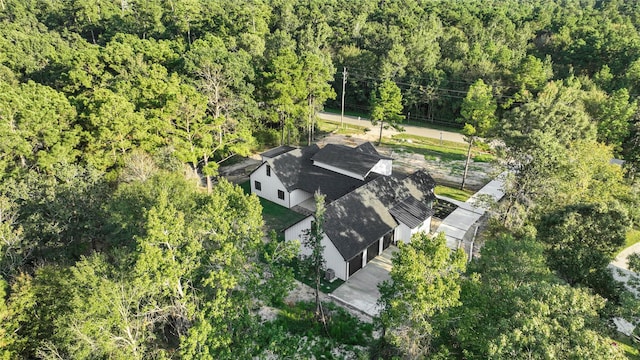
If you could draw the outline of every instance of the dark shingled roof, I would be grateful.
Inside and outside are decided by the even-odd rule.
[[[408,226],[413,229],[421,225],[424,220],[434,214],[434,210],[429,207],[426,202],[421,202],[412,196],[410,196],[395,204],[388,212],[398,221]]]
[[[289,192],[299,189],[312,193],[319,190],[326,195],[326,201],[332,201],[342,196],[373,179],[380,175],[374,174],[370,175],[363,181],[325,169],[313,165],[311,158],[321,150],[316,144],[307,147],[293,150],[267,161]]]
[[[375,149],[371,149],[376,152],[374,154],[370,153],[370,149],[366,146],[361,148],[360,150],[343,145],[327,144],[324,148],[315,154],[311,159],[315,162],[320,162],[326,164],[355,173],[363,177],[367,175],[370,171],[379,161],[384,158],[379,155]]]
[[[290,151],[296,149],[293,147],[284,145],[269,150],[260,154],[262,157],[273,158]]]
[[[324,230],[345,260],[350,260],[373,243],[394,229],[399,224],[389,211],[408,198],[414,198],[405,204],[421,209],[416,203],[421,203],[426,207],[426,202],[432,201],[436,196],[432,193],[436,183],[431,176],[423,171],[418,171],[402,179],[384,176],[379,177],[327,205],[325,216]],[[426,216],[422,220],[427,219],[429,213],[421,212]],[[414,214],[421,213],[417,210]]]
[[[356,151],[372,155],[377,156],[381,159],[387,159],[391,160],[392,158],[384,156],[379,154],[371,142],[365,142],[355,148]]]

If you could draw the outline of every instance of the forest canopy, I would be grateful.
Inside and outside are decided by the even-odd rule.
[[[598,348],[584,350],[585,357],[612,352],[599,332],[606,294],[618,293],[593,276],[575,278],[563,271],[575,264],[574,252],[547,247],[533,240],[538,227],[548,244],[558,244],[554,236],[563,232],[589,234],[589,228],[572,228],[571,218],[604,215],[617,219],[612,241],[618,246],[627,223],[639,219],[630,185],[640,165],[640,121],[637,98],[640,93],[640,5],[639,1],[553,0],[352,0],[174,0],[0,0],[0,325],[0,358],[198,358],[250,358],[262,354],[256,304],[278,302],[292,284],[286,263],[295,251],[265,243],[259,201],[218,176],[219,167],[231,158],[280,144],[300,145],[313,141],[317,110],[340,108],[343,84],[346,110],[373,116],[383,126],[408,121],[468,129],[469,151],[477,137],[499,138],[501,159],[515,172],[500,212],[500,226],[519,234],[502,236],[486,255],[498,258],[498,248],[518,247],[526,256],[507,265],[520,269],[522,263],[534,264],[541,281],[476,274],[498,272],[488,261],[471,266],[460,288],[459,300],[470,317],[479,315],[491,298],[519,303],[510,312],[497,310],[483,315],[498,324],[476,342],[475,325],[459,317],[433,332],[434,343],[454,358],[475,358],[459,349],[466,347],[481,357],[505,358],[521,350],[513,329],[526,333],[531,316],[542,322],[565,312],[564,302],[575,301],[580,319],[565,319],[546,333],[552,349],[563,348],[577,333],[589,336],[572,347],[588,346],[591,338]],[[604,244],[595,269],[579,263],[585,272],[599,273],[614,250]],[[545,314],[534,314],[526,304],[535,304],[540,293],[555,305]],[[570,287],[550,273],[557,270],[568,283],[592,286],[598,294]],[[625,171],[607,163],[612,156],[626,160]],[[539,259],[549,250],[556,268]],[[505,319],[517,315],[521,322],[507,324]],[[566,326],[576,332],[556,337]],[[545,229],[561,229],[547,235]]]

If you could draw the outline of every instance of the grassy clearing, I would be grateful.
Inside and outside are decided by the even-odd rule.
[[[318,120],[318,128],[321,132],[330,133],[334,132],[338,134],[345,135],[359,135],[367,133],[370,129],[368,127],[356,125],[348,124],[344,123],[342,128],[340,128],[340,123],[338,122],[323,120]]]
[[[446,126],[424,121],[409,120],[405,120],[401,125],[408,125],[412,126],[428,128],[452,132],[461,133],[461,127],[454,126]],[[370,113],[362,111],[354,111],[346,110],[344,114],[347,116],[360,117],[364,119],[369,119]],[[325,108],[324,111],[328,113],[337,114],[341,114],[341,110],[333,108]]]
[[[392,147],[397,151],[402,151],[421,154],[428,160],[453,161],[465,161],[467,152],[467,145],[459,143],[407,134],[398,134],[390,138],[384,138],[383,141],[387,146]],[[473,147],[473,161],[478,162],[487,162],[496,159],[493,155],[481,152],[481,148]]]
[[[640,242],[640,229],[637,227],[635,227],[626,232],[625,244],[621,247],[616,255],[619,254],[623,250],[639,242]]]
[[[413,135],[403,134],[399,134],[389,138],[384,138],[383,141],[386,145],[393,148],[397,151],[401,151],[422,154],[428,159],[432,160],[439,159],[442,161],[450,161],[465,160],[466,156],[466,148],[463,144],[459,144],[454,142],[444,141],[440,142],[440,140],[421,137]]]
[[[625,248],[626,248],[640,242],[640,230],[636,227],[634,227],[634,228],[628,231],[626,235],[626,241],[624,247]]]
[[[640,360],[640,352],[637,347],[637,345],[631,339],[631,338],[620,333],[619,335],[612,339],[610,343],[616,343],[624,352],[628,359],[633,360]]]
[[[279,236],[281,231],[303,219],[305,216],[284,207],[262,198],[259,198],[262,208],[262,214],[268,231],[275,230]],[[238,185],[243,189],[245,193],[249,194],[251,193],[250,186],[250,181],[245,182]]]
[[[456,200],[463,201],[467,201],[474,193],[473,191],[465,190],[461,190],[457,188],[450,187],[442,185],[437,185],[435,189],[435,194],[445,196]]]
[[[275,355],[279,358],[294,359],[310,359],[367,358],[368,346],[373,340],[373,325],[361,322],[346,311],[331,303],[323,303],[323,308],[327,317],[326,329],[315,318],[315,302],[299,302],[285,307],[281,309],[276,319],[262,326],[254,339],[258,348],[253,355],[254,358],[269,358],[269,354]]]

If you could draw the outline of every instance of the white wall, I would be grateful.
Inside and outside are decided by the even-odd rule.
[[[429,233],[430,231],[431,217],[429,217],[419,226],[415,229],[412,229],[411,235],[412,233],[412,235],[418,232],[422,232]]]
[[[378,161],[378,162],[371,170],[371,172],[377,173],[382,175],[386,175],[388,176],[392,174],[392,160],[390,159],[382,159]]]
[[[324,252],[323,256],[325,260],[327,269],[333,269],[337,277],[343,280],[346,280],[347,274],[347,263],[339,252],[335,247],[330,239],[325,235],[322,241],[322,245],[324,246]],[[300,254],[306,256],[311,254],[311,249],[302,245],[304,237],[304,231],[310,229],[313,217],[309,216],[291,227],[285,230],[285,241],[289,241],[297,239],[300,241],[301,245],[300,250]]]
[[[253,172],[250,176],[251,188],[251,192],[261,197],[280,205],[290,208],[289,195],[286,189],[273,170],[271,170],[271,176],[266,176],[266,165],[269,164],[265,162]],[[282,190],[284,193],[284,200],[278,199],[278,190]],[[261,184],[261,190],[255,190],[255,181],[259,181]]]
[[[293,207],[310,198],[314,195],[303,190],[298,189],[294,190],[293,190],[290,194],[290,207]]]
[[[314,161],[314,165],[325,169],[345,175],[356,179],[363,180],[364,180],[364,177],[360,175],[350,171],[343,169],[324,163],[318,161]]]
[[[285,230],[285,241],[289,241],[297,239],[302,242],[303,236],[303,231],[310,229],[312,220],[314,219],[313,216],[308,216],[308,217],[293,225]],[[303,249],[301,251],[304,255]]]
[[[409,243],[413,234],[420,232],[430,233],[431,216],[421,224],[417,227],[413,229],[410,228],[406,225],[400,222],[399,225],[395,230],[395,239],[402,242]]]
[[[330,239],[325,235],[322,243],[325,248],[324,254],[324,258],[326,262],[326,267],[334,270],[337,277],[341,279],[346,281],[347,277],[347,263],[342,256],[335,247]]]
[[[401,241],[405,243],[409,243],[411,239],[412,231],[408,226],[402,223],[399,223],[395,230],[395,240],[397,241]]]

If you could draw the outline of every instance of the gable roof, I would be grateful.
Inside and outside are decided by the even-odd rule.
[[[363,177],[367,176],[373,167],[382,159],[388,158],[380,156],[370,143],[364,143],[370,145],[360,145],[359,147],[353,148],[344,145],[328,144],[314,155],[311,159],[311,161],[323,163],[341,169],[347,170]]]
[[[269,150],[260,154],[263,159],[266,158],[274,158],[280,155],[288,152],[295,149],[296,148],[289,146],[283,145]]]
[[[355,148],[356,151],[372,155],[377,156],[381,159],[387,159],[391,160],[392,158],[384,156],[378,153],[378,151],[377,151],[372,143],[367,141],[359,145]]]
[[[433,190],[435,186],[435,182],[431,176],[424,171],[420,170],[400,180],[392,177],[385,176],[379,177],[327,205],[325,214],[324,231],[346,261],[351,259],[379,239],[393,230],[398,224],[390,209],[396,208],[395,212],[404,216],[409,215],[415,218],[423,215],[422,222],[430,215],[429,211],[424,211],[425,203],[434,199]]]
[[[414,196],[409,196],[394,205],[388,212],[398,221],[408,226],[412,229],[414,229],[421,225],[424,220],[434,214],[434,210],[428,206],[426,202],[420,202]]]
[[[312,157],[322,150],[315,144],[308,147],[292,150],[267,161],[283,184],[288,192],[299,189],[312,193],[319,189],[325,195],[328,201],[332,201],[361,186],[379,176],[376,174],[372,174],[363,181],[313,165]]]

